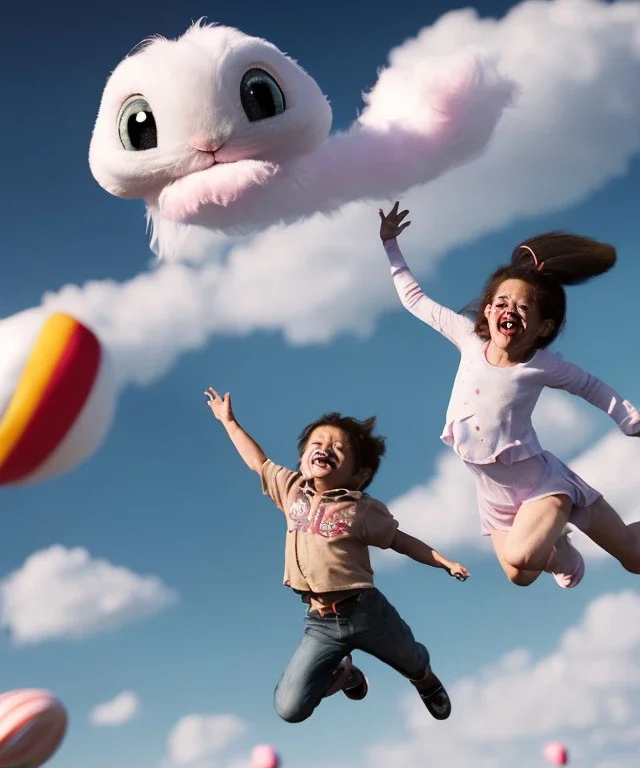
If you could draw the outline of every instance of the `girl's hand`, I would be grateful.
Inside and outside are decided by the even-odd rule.
[[[450,575],[460,581],[465,581],[469,576],[469,572],[467,568],[458,563],[452,563],[448,568]]]
[[[207,399],[207,403],[216,419],[224,423],[228,423],[235,420],[231,405],[230,393],[226,393],[222,399],[211,386],[204,393]]]
[[[397,238],[405,228],[409,226],[411,222],[400,223],[409,213],[408,209],[398,213],[399,201],[396,201],[392,209],[386,217],[381,208],[379,214],[381,220],[380,231],[380,236],[383,242],[389,240]]]

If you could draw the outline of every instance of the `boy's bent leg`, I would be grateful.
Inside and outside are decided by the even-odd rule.
[[[306,626],[300,643],[283,674],[274,692],[274,706],[279,716],[288,723],[298,723],[307,719],[313,712],[334,682],[336,669],[349,651],[341,640],[326,633],[320,628]]]
[[[381,592],[369,589],[361,602],[360,609],[354,619],[355,627],[354,646],[374,656],[398,671],[414,685],[431,715],[437,719],[445,719],[449,717],[451,710],[450,700],[441,682],[431,670],[429,652],[424,645],[416,641],[412,631],[396,610]]]
[[[333,674],[333,680],[330,688],[324,693],[324,698],[329,697],[341,691],[350,699],[359,700],[365,697],[368,687],[364,674],[352,662],[351,656],[347,655],[341,661]]]

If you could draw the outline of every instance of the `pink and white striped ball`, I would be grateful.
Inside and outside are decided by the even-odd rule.
[[[252,752],[252,768],[279,768],[280,764],[280,759],[276,751],[270,745],[257,745]]]
[[[35,689],[14,690],[0,695],[0,768],[37,768],[49,760],[58,749],[65,735],[68,721],[66,709],[49,691]]]

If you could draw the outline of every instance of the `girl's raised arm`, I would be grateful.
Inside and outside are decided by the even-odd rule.
[[[408,210],[398,213],[399,204],[397,201],[387,216],[380,209],[379,213],[381,220],[380,234],[391,268],[391,272],[395,287],[403,306],[416,317],[432,327],[460,348],[466,336],[473,332],[474,324],[469,318],[435,302],[424,293],[410,271],[397,242],[397,237],[411,222],[400,223],[408,215]]]

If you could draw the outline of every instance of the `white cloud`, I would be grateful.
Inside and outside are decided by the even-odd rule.
[[[524,217],[533,217],[578,203],[612,179],[625,173],[631,159],[639,150],[640,90],[640,3],[585,0],[555,0],[545,3],[525,2],[513,7],[503,19],[480,19],[472,9],[452,11],[391,52],[386,84],[409,75],[417,67],[438,67],[438,57],[476,49],[498,56],[501,68],[520,83],[523,89],[519,104],[505,116],[486,155],[405,196],[403,202],[412,208],[412,226],[403,236],[403,245],[415,272],[424,278],[447,249],[464,244]],[[223,239],[212,236],[212,254],[220,263],[195,266],[168,264],[121,285],[110,281],[90,283],[81,288],[69,287],[46,299],[46,305],[72,310],[97,328],[112,351],[122,380],[145,384],[164,374],[181,353],[199,347],[214,333],[246,334],[258,329],[279,329],[293,343],[327,342],[341,332],[368,334],[382,311],[398,306],[377,234],[376,207],[353,203],[334,219],[319,216],[287,228],[269,230],[251,239],[236,241],[227,260],[223,258]],[[200,231],[196,251],[202,246]]]
[[[462,547],[489,552],[493,551],[487,538],[481,536],[474,480],[459,458],[451,450],[439,454],[436,460],[433,477],[425,484],[416,486],[390,503],[390,509],[399,522],[403,530],[428,542],[444,553],[454,557],[453,552]],[[593,423],[575,399],[565,393],[545,389],[534,413],[534,423],[543,446],[562,457],[581,446],[592,432]],[[374,562],[380,569],[404,564],[407,559],[391,551],[374,551]],[[587,471],[584,479],[591,478],[591,472]]]
[[[167,758],[165,762],[167,766],[189,766],[189,768],[197,768],[219,754],[224,749],[233,741],[246,732],[247,724],[235,715],[225,714],[190,714],[179,720],[172,729],[167,740]]]
[[[592,409],[577,398],[561,391],[549,389],[545,389],[542,393],[533,415],[532,421],[542,445],[561,459],[565,460],[577,449],[582,448],[589,437],[593,434],[595,424],[592,411],[588,413],[587,408]]]
[[[179,597],[156,576],[141,576],[124,567],[116,566],[105,560],[92,558],[84,548],[67,549],[59,544],[30,555],[21,567],[0,581],[0,627],[8,630],[15,645],[33,644],[52,639],[80,639],[158,613],[175,603]]]
[[[474,675],[459,680],[448,688],[453,702],[453,716],[444,723],[432,720],[413,692],[403,697],[402,706],[407,733],[385,744],[373,744],[364,763],[371,768],[414,768],[427,764],[446,764],[450,768],[510,768],[514,765],[529,768],[542,764],[541,751],[546,741],[559,740],[568,745],[572,763],[587,768],[598,768],[629,765],[625,760],[640,747],[640,732],[637,726],[636,713],[640,704],[640,594],[630,590],[621,593],[604,595],[589,604],[580,622],[563,633],[554,651],[545,657],[536,658],[528,649],[514,649]]]
[[[119,726],[133,719],[139,714],[140,708],[139,698],[134,691],[123,691],[111,700],[97,705],[92,709],[89,715],[90,722],[95,726],[99,727],[104,726]]]

